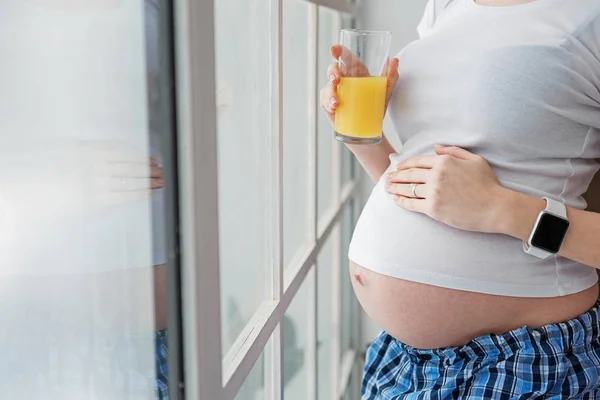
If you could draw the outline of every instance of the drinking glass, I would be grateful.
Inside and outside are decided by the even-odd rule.
[[[389,55],[391,43],[391,33],[384,31],[372,31],[348,29],[341,30],[340,42],[342,49],[342,53],[338,60],[341,75],[337,90],[339,105],[336,111],[335,126],[335,138],[339,141],[352,144],[375,144],[381,142],[387,84],[387,72]]]

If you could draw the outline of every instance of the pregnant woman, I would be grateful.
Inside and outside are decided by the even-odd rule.
[[[404,146],[397,152],[386,139],[376,145],[349,146],[376,185],[356,227],[349,254],[351,279],[358,299],[370,317],[384,329],[368,350],[363,387],[363,399],[531,399],[600,399],[600,307],[598,303],[597,271],[600,267],[600,215],[588,211],[582,196],[599,167],[594,160],[600,157],[600,4],[599,0],[430,0],[419,28],[420,39],[408,45],[397,58],[390,61],[388,84],[389,113]],[[321,91],[321,105],[333,123],[340,102],[335,92],[342,74],[336,62],[328,70],[329,84]],[[335,59],[348,57],[341,47],[335,45],[331,51]]]

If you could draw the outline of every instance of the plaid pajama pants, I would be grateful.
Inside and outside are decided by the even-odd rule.
[[[418,350],[398,341],[385,332],[381,333],[368,349],[362,391],[362,400],[465,399],[548,399],[600,399],[600,303],[597,303],[591,310],[573,320],[536,329],[525,327],[500,335],[487,335],[474,339],[462,347],[430,350]]]
[[[168,338],[167,329],[155,332],[155,342],[156,348],[155,352],[156,362],[156,400],[169,400],[168,387],[168,362],[167,364],[168,353],[167,340]]]

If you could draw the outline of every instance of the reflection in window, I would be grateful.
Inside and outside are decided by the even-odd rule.
[[[4,350],[0,367],[0,391],[2,399],[106,399],[117,400],[166,398],[166,391],[157,391],[157,384],[166,385],[166,324],[164,179],[162,175],[164,142],[172,139],[170,101],[163,92],[170,78],[164,67],[165,44],[162,18],[167,1],[149,0],[142,2],[112,0],[70,1],[0,1],[0,52],[4,60],[0,65],[0,157],[0,319],[6,327],[0,334],[0,342]]]

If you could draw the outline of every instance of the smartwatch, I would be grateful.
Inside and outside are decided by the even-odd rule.
[[[539,258],[544,259],[558,253],[565,238],[570,224],[567,215],[567,210],[564,203],[545,197],[546,204],[546,208],[542,211],[539,214],[527,242],[522,244],[525,252]]]

